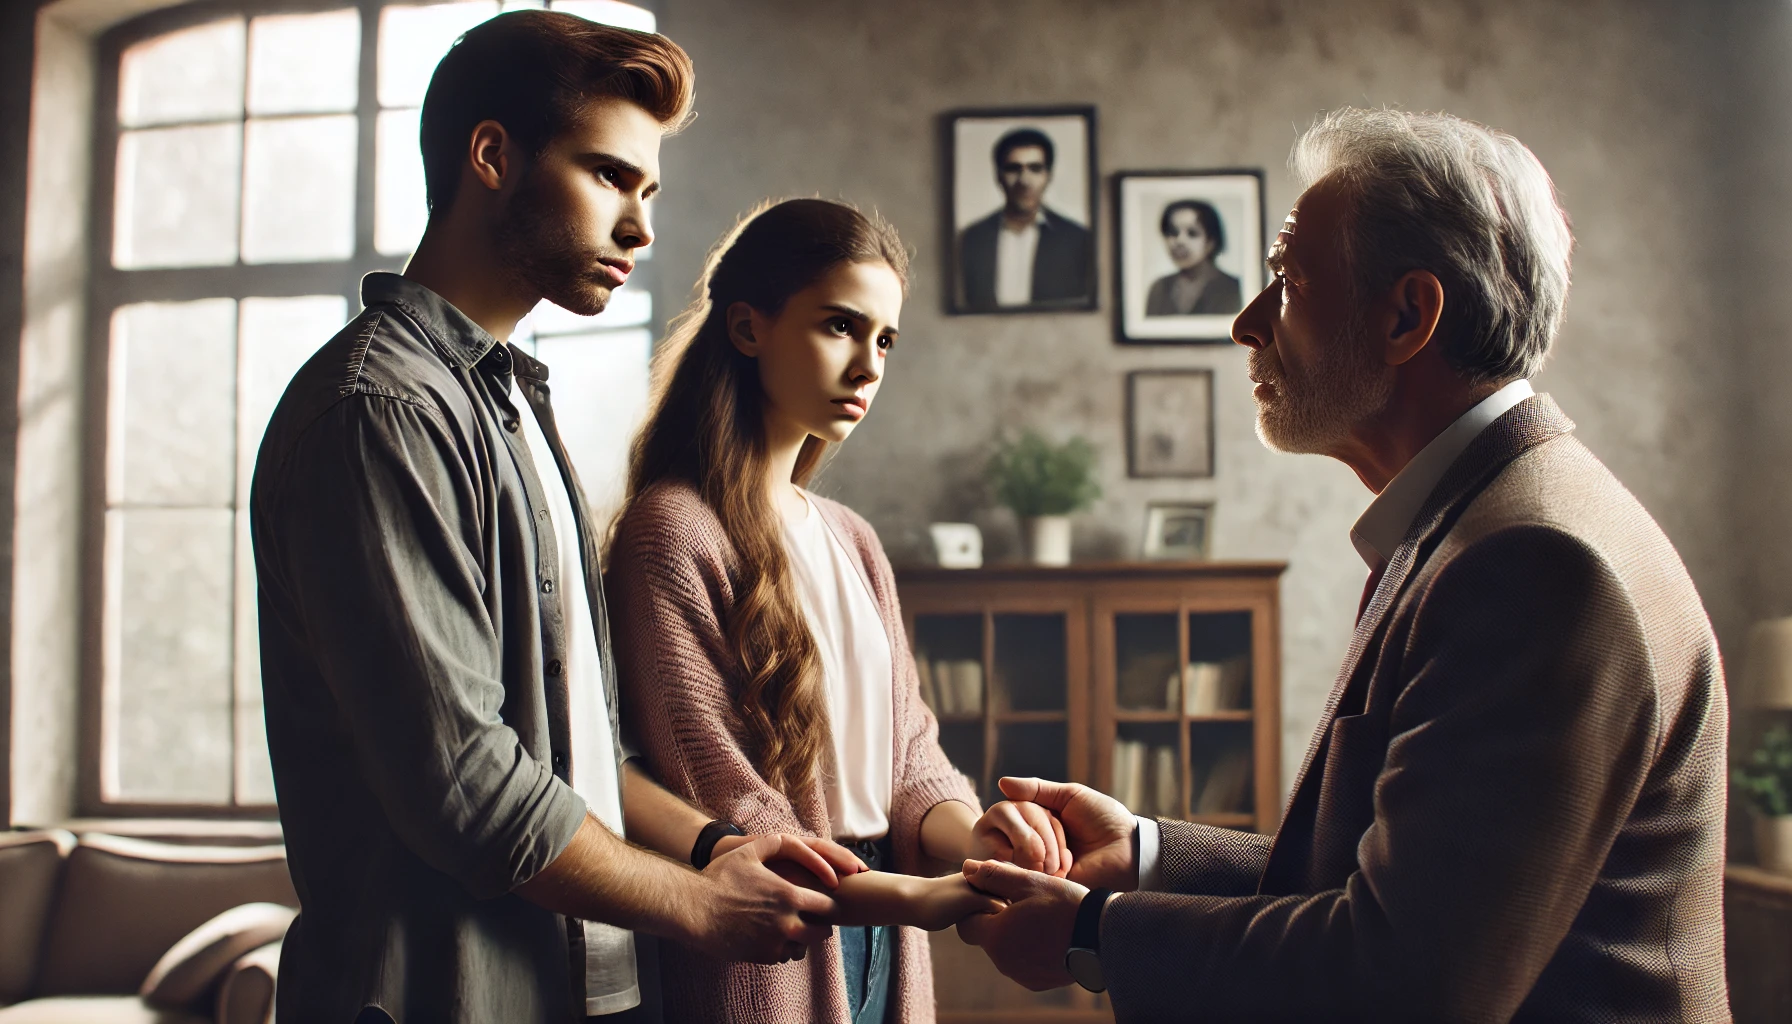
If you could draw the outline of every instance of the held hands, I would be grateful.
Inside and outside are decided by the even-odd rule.
[[[1027,796],[993,804],[973,826],[967,853],[971,859],[1008,861],[1020,867],[1062,878],[1072,869],[1075,858],[1066,840],[1066,830],[1056,815]],[[1014,796],[1004,784],[1003,792]],[[1003,784],[1016,780],[1002,779]]]
[[[836,913],[836,900],[826,893],[794,884],[776,871],[790,864],[808,874],[816,884],[831,890],[839,886],[839,873],[850,874],[865,870],[863,864],[844,848],[827,841],[787,835],[762,835],[753,837],[728,837],[717,843],[715,855],[701,874],[704,892],[687,907],[687,941],[702,952],[719,959],[769,964],[804,958],[806,947],[825,940],[833,930],[825,921]]]
[[[959,935],[965,942],[982,947],[998,971],[1035,992],[1060,987],[1073,982],[1064,964],[1079,906],[1090,889],[1080,884],[999,862],[966,860],[963,871],[965,879],[977,889],[1009,901],[1008,908],[994,915],[982,914],[965,919],[958,926]]]
[[[1137,889],[1139,868],[1134,859],[1134,833],[1138,822],[1123,804],[1106,795],[1082,785],[1031,778],[1002,777],[998,784],[1016,807],[1028,807],[1044,811],[1062,831],[1068,864],[1064,877],[1085,887],[1130,891]],[[1012,862],[1021,867],[1034,867],[1016,857]],[[1008,859],[991,853],[983,859]]]

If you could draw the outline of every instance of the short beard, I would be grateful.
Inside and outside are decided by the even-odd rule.
[[[500,263],[521,283],[558,306],[583,317],[603,312],[613,289],[597,269],[602,253],[579,240],[561,211],[547,201],[532,168],[525,172],[496,232],[494,244]]]
[[[1362,319],[1354,316],[1336,332],[1317,363],[1298,379],[1290,378],[1273,347],[1253,350],[1249,359],[1252,379],[1273,385],[1274,397],[1258,403],[1257,434],[1266,447],[1283,452],[1330,455],[1338,450],[1355,427],[1386,410],[1395,384],[1386,366],[1371,353]]]

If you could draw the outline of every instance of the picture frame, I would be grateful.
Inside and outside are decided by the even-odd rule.
[[[1230,344],[1232,320],[1266,286],[1264,173],[1259,169],[1213,170],[1125,171],[1114,175],[1115,255],[1115,321],[1117,338],[1121,344]]]
[[[1083,311],[1097,309],[1098,171],[1096,161],[1096,108],[1091,105],[962,109],[942,114],[943,202],[947,311],[954,315]],[[1039,221],[1023,241],[1021,231],[1003,235],[1003,227],[1030,209]]]
[[[1129,478],[1200,479],[1214,476],[1214,448],[1213,370],[1206,369],[1137,370],[1126,374],[1127,465]]]
[[[1210,556],[1213,510],[1212,502],[1199,503],[1148,503],[1142,553],[1147,560],[1205,560]]]

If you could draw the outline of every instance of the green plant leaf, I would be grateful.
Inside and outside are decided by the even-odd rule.
[[[1036,432],[1028,430],[1012,441],[1000,441],[986,468],[986,478],[996,500],[1022,517],[1069,514],[1088,508],[1103,493],[1094,478],[1096,452],[1084,438],[1074,437],[1062,445],[1054,445]]]

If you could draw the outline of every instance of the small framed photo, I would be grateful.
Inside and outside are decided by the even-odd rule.
[[[1121,343],[1230,343],[1232,320],[1265,286],[1263,173],[1257,170],[1124,172],[1115,175],[1116,247],[1116,318]]]
[[[1211,503],[1153,503],[1147,506],[1146,527],[1142,546],[1144,558],[1163,560],[1202,560],[1209,557],[1213,507]]]
[[[1135,478],[1201,478],[1214,476],[1213,371],[1204,370],[1149,370],[1132,372],[1127,375],[1128,476]]]
[[[1097,206],[1095,152],[1095,107],[1072,107],[966,110],[949,113],[943,119],[947,182],[949,311],[957,314],[1087,310],[1096,308],[1095,218]]]

